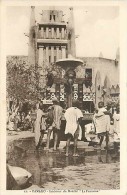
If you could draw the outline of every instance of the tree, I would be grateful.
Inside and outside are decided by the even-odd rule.
[[[23,101],[26,99],[31,101],[37,99],[37,95],[36,88],[37,83],[35,74],[35,70],[34,67],[30,66],[28,66],[27,60],[23,60],[19,58],[21,57],[16,57],[14,56],[7,60],[7,80],[6,78],[7,84],[7,93],[9,97],[12,97],[19,100],[19,101]]]
[[[41,85],[40,80],[42,75],[41,74],[41,70],[39,69],[43,67],[38,67],[37,63],[35,67],[32,65],[28,65],[28,57],[24,56],[11,56],[7,58],[7,80],[6,78],[7,84],[7,93],[8,97],[12,97],[16,99],[18,99],[19,102],[24,102],[25,99],[29,101],[34,102],[41,98],[43,98],[46,96],[46,92],[49,87],[53,84],[54,80],[55,76],[56,77],[60,78],[61,73],[61,69],[54,64],[51,64],[51,68],[47,68],[46,72],[47,72],[45,76],[47,80],[46,85]],[[50,77],[50,73],[51,75],[53,77]],[[44,66],[47,67],[49,66]],[[49,75],[49,79],[48,77]]]

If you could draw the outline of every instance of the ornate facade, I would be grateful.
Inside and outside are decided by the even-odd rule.
[[[65,86],[64,71],[58,67],[57,67],[55,63],[57,60],[69,57],[69,45],[71,44],[73,49],[72,53],[75,58],[75,32],[73,18],[73,8],[70,9],[70,18],[67,24],[63,19],[63,12],[59,10],[43,10],[41,22],[35,25],[35,18],[34,13],[35,7],[31,7],[31,13],[29,35],[29,45],[28,60],[30,64],[34,64],[37,69],[41,74],[41,79],[40,77],[39,83],[42,88],[46,85],[46,79],[48,72],[52,72],[54,76],[54,80],[52,86],[49,87],[49,95],[51,99],[55,96],[58,97],[62,105],[62,102],[66,102],[66,95]],[[81,108],[84,110],[88,110],[90,113],[93,112],[94,105],[97,105],[100,100],[104,100],[105,104],[109,101],[118,101],[120,92],[119,87],[119,49],[116,54],[116,59],[107,59],[103,57],[102,52],[100,57],[85,57],[79,58],[84,61],[83,65],[77,67],[76,72],[76,78],[73,85],[73,99],[79,99]],[[72,36],[72,42],[69,44],[69,36]]]

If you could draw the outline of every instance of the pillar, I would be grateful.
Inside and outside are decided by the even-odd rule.
[[[59,58],[59,46],[56,46],[56,60],[60,59]]]
[[[54,28],[52,26],[51,31],[51,38],[54,38]]]
[[[46,38],[49,38],[49,29],[50,28],[46,27]]]
[[[62,54],[62,58],[66,58],[66,46],[61,46]]]
[[[51,46],[51,63],[55,62],[54,61],[54,46]]]
[[[102,102],[102,94],[101,87],[102,89],[101,82],[101,76],[99,71],[97,71],[95,79],[95,102],[97,108],[98,106],[98,104],[101,100]]]
[[[63,27],[61,31],[62,31],[61,34],[62,32],[61,38],[64,39],[64,29]]]
[[[45,28],[41,27],[41,33],[40,31],[41,37],[42,38],[44,38],[44,29]]]
[[[47,64],[48,66],[49,58],[49,48],[50,47],[46,46],[46,55],[45,55]]]
[[[38,61],[39,65],[39,69],[40,75],[41,75],[39,79],[39,83],[40,87],[43,87],[41,88],[45,87],[46,83],[46,75],[45,68],[46,64],[44,64],[43,60],[44,62],[44,46],[40,46],[39,49],[39,63]]]
[[[74,57],[76,56],[76,52],[75,41],[75,35],[74,20],[73,9],[71,6],[70,11],[70,16],[68,22],[68,31],[71,36],[70,37],[68,41],[68,55],[70,55]]]
[[[35,32],[36,34],[35,29],[35,7],[33,6],[32,5],[31,10],[30,23],[29,34],[29,38],[28,53],[28,61],[29,65],[31,65],[35,66],[35,59],[36,61],[35,50],[36,46],[34,45],[36,45],[36,41],[33,35]]]
[[[56,28],[56,38],[59,39],[59,28]]]
[[[44,46],[40,46],[39,49],[39,57],[38,62],[39,66],[41,66],[42,68],[43,64],[43,59],[44,57],[43,52]]]

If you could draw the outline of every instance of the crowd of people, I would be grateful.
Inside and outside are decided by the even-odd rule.
[[[32,132],[34,129],[34,120],[36,119],[35,110],[35,106],[30,105],[28,101],[26,99],[24,103],[20,102],[20,103],[14,100],[12,101],[10,101],[10,103],[8,107],[7,114],[8,114],[7,117],[7,130],[12,131],[20,131],[31,130],[32,128]],[[35,115],[34,117],[32,116]]]
[[[7,124],[7,129],[11,131],[13,130],[17,131],[30,130],[35,133],[35,145],[37,151],[43,144],[44,134],[47,134],[46,145],[43,149],[50,150],[50,140],[53,139],[53,150],[57,150],[57,148],[60,142],[59,137],[59,133],[61,129],[61,122],[64,116],[66,123],[65,129],[66,141],[66,156],[70,155],[69,154],[70,141],[73,140],[74,142],[74,147],[73,156],[78,156],[77,151],[77,140],[81,140],[83,131],[82,126],[82,122],[83,114],[79,107],[79,103],[77,99],[72,102],[72,107],[65,109],[60,106],[57,98],[52,99],[52,105],[46,106],[41,100],[36,107],[34,106],[27,108],[27,111],[24,111],[28,105],[26,101],[24,107],[22,104],[22,110],[20,105],[14,107],[16,108],[11,110],[8,117]],[[98,108],[95,110],[93,120],[91,123],[85,126],[86,134],[87,139],[87,133],[92,133],[96,135],[97,145],[101,147],[104,140],[106,144],[106,148],[108,148],[109,138],[110,133],[111,135],[111,124],[113,121],[113,130],[112,134],[113,134],[114,143],[120,142],[120,119],[119,108],[118,106],[113,114],[111,111],[111,107],[104,107],[104,102],[98,102]]]

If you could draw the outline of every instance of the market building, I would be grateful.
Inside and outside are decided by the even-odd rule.
[[[52,10],[43,10],[40,23],[35,22],[35,12],[34,14],[36,8],[32,6],[31,9],[30,25],[29,32],[29,37],[28,60],[29,64],[35,66],[39,72],[41,76],[39,80],[39,85],[43,88],[47,83],[47,76],[49,73],[49,77],[53,74],[53,79],[51,84],[49,84],[48,90],[48,95],[51,99],[55,96],[60,100],[60,104],[67,103],[67,94],[65,88],[65,71],[59,67],[58,67],[56,62],[61,59],[69,58],[70,54],[70,46],[72,50],[73,57],[79,58],[76,56],[75,33],[73,14],[73,8],[68,9],[68,12],[70,12],[70,16],[68,22],[63,21],[63,11],[51,9]],[[105,102],[105,105],[108,101],[112,101],[116,102],[119,101],[120,88],[119,87],[119,48],[116,52],[116,59],[108,59],[104,58],[101,52],[99,57],[80,57],[84,64],[78,66],[75,71],[76,73],[76,77],[73,84],[73,93],[72,98],[80,100],[80,105],[81,109],[91,113],[93,112],[95,106],[101,100]]]

